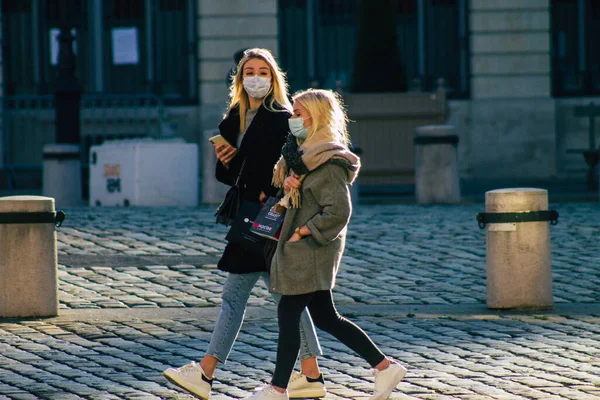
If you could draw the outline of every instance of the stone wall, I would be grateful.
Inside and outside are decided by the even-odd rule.
[[[577,98],[555,98],[556,109],[557,155],[557,172],[559,176],[567,178],[574,177],[583,179],[588,169],[582,154],[578,154],[568,153],[567,151],[573,149],[588,149],[589,145],[589,117],[574,117],[574,107],[579,106],[588,105],[591,101],[596,105],[600,105],[600,98],[586,97],[579,97]],[[595,143],[597,149],[600,144],[600,118],[595,118]]]
[[[241,48],[260,47],[269,48],[276,56],[278,49],[278,35],[277,0],[255,0],[251,1],[241,0],[198,0],[198,36],[200,109],[199,118],[202,129],[206,130],[215,128],[222,118],[228,97],[228,88],[226,82],[227,74],[234,65],[233,54]]]
[[[227,99],[226,76],[233,64],[233,55],[238,49],[253,47],[263,47],[271,49],[276,56],[278,48],[277,0],[255,0],[251,2],[243,0],[200,0],[198,25],[199,35],[199,64],[201,104],[223,104]]]
[[[523,178],[546,179],[556,175],[556,161],[555,104],[551,97],[550,54],[550,11],[549,0],[472,0],[470,9],[471,83],[471,102],[451,102],[453,113],[450,120],[463,130],[459,153],[462,157],[460,167],[462,177],[468,179],[484,179]]]
[[[573,105],[586,104],[594,98],[554,99],[551,93],[551,65],[550,0],[470,0],[469,17],[470,38],[471,99],[450,101],[450,123],[456,125],[459,136],[459,170],[462,178],[476,180],[517,178],[527,180],[579,177],[585,175],[585,166],[580,155],[565,153],[568,148],[587,148],[588,120],[573,118],[572,111]],[[179,128],[184,128],[186,139],[202,143],[202,131],[216,128],[222,118],[228,95],[226,76],[233,64],[233,53],[239,49],[250,47],[266,47],[278,54],[278,37],[277,0],[255,0],[251,2],[239,0],[198,0],[198,37],[200,106],[192,113],[188,110],[179,114],[180,122]]]
[[[200,104],[197,112],[190,116],[188,121],[181,121],[181,127],[198,126],[196,130],[186,135],[188,139],[196,141],[200,146],[200,169],[203,164],[203,156],[213,151],[203,138],[204,132],[215,129],[222,119],[228,100],[227,76],[234,63],[233,56],[235,52],[243,48],[260,47],[270,49],[276,57],[279,45],[278,38],[277,0],[198,0],[198,26],[199,82]],[[208,185],[215,190],[219,190],[217,182],[211,182],[215,187]],[[202,169],[199,174],[202,178]]]

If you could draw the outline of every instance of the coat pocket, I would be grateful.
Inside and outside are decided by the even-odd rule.
[[[315,253],[315,248],[319,245],[312,237],[308,237],[295,242],[286,242],[282,243],[281,250],[277,252],[277,262],[279,273],[279,283],[284,290],[284,294],[296,294],[309,293],[315,291],[318,286],[317,281],[317,269]]]

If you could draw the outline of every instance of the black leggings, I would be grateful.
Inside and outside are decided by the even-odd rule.
[[[279,334],[276,365],[273,377],[272,384],[286,389],[300,349],[300,315],[307,306],[315,326],[324,331],[329,333],[351,349],[364,359],[373,367],[385,359],[385,355],[380,351],[363,330],[350,321],[342,317],[335,308],[331,291],[327,290],[302,295],[282,296],[278,308]]]

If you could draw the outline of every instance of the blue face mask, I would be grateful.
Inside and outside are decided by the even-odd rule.
[[[294,118],[290,118],[288,121],[291,133],[297,138],[303,140],[307,138],[309,132],[308,128],[304,126],[304,119],[301,117]]]

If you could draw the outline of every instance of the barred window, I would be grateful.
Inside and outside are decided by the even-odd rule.
[[[322,87],[334,89],[338,80],[345,88],[349,87],[356,56],[360,0],[279,0],[280,54],[281,64],[287,72],[291,90],[298,90],[317,84]],[[455,98],[468,97],[468,38],[466,0],[394,0],[387,3],[396,20],[396,41],[402,62],[407,88],[421,90],[433,90],[439,77],[445,79],[449,96]],[[377,65],[373,65],[373,71],[377,71]]]
[[[552,0],[551,8],[552,34],[552,70],[553,92],[554,96],[571,96],[600,95],[600,0]]]
[[[62,13],[67,9],[75,23],[73,31],[75,37],[74,48],[76,55],[76,73],[87,93],[155,94],[164,98],[167,103],[189,103],[197,101],[197,72],[195,0],[109,0],[95,1],[73,0],[3,0],[1,4],[3,37],[2,50],[5,94],[50,94],[54,92],[54,84],[57,73],[57,60],[58,44],[56,38],[63,17]]]

